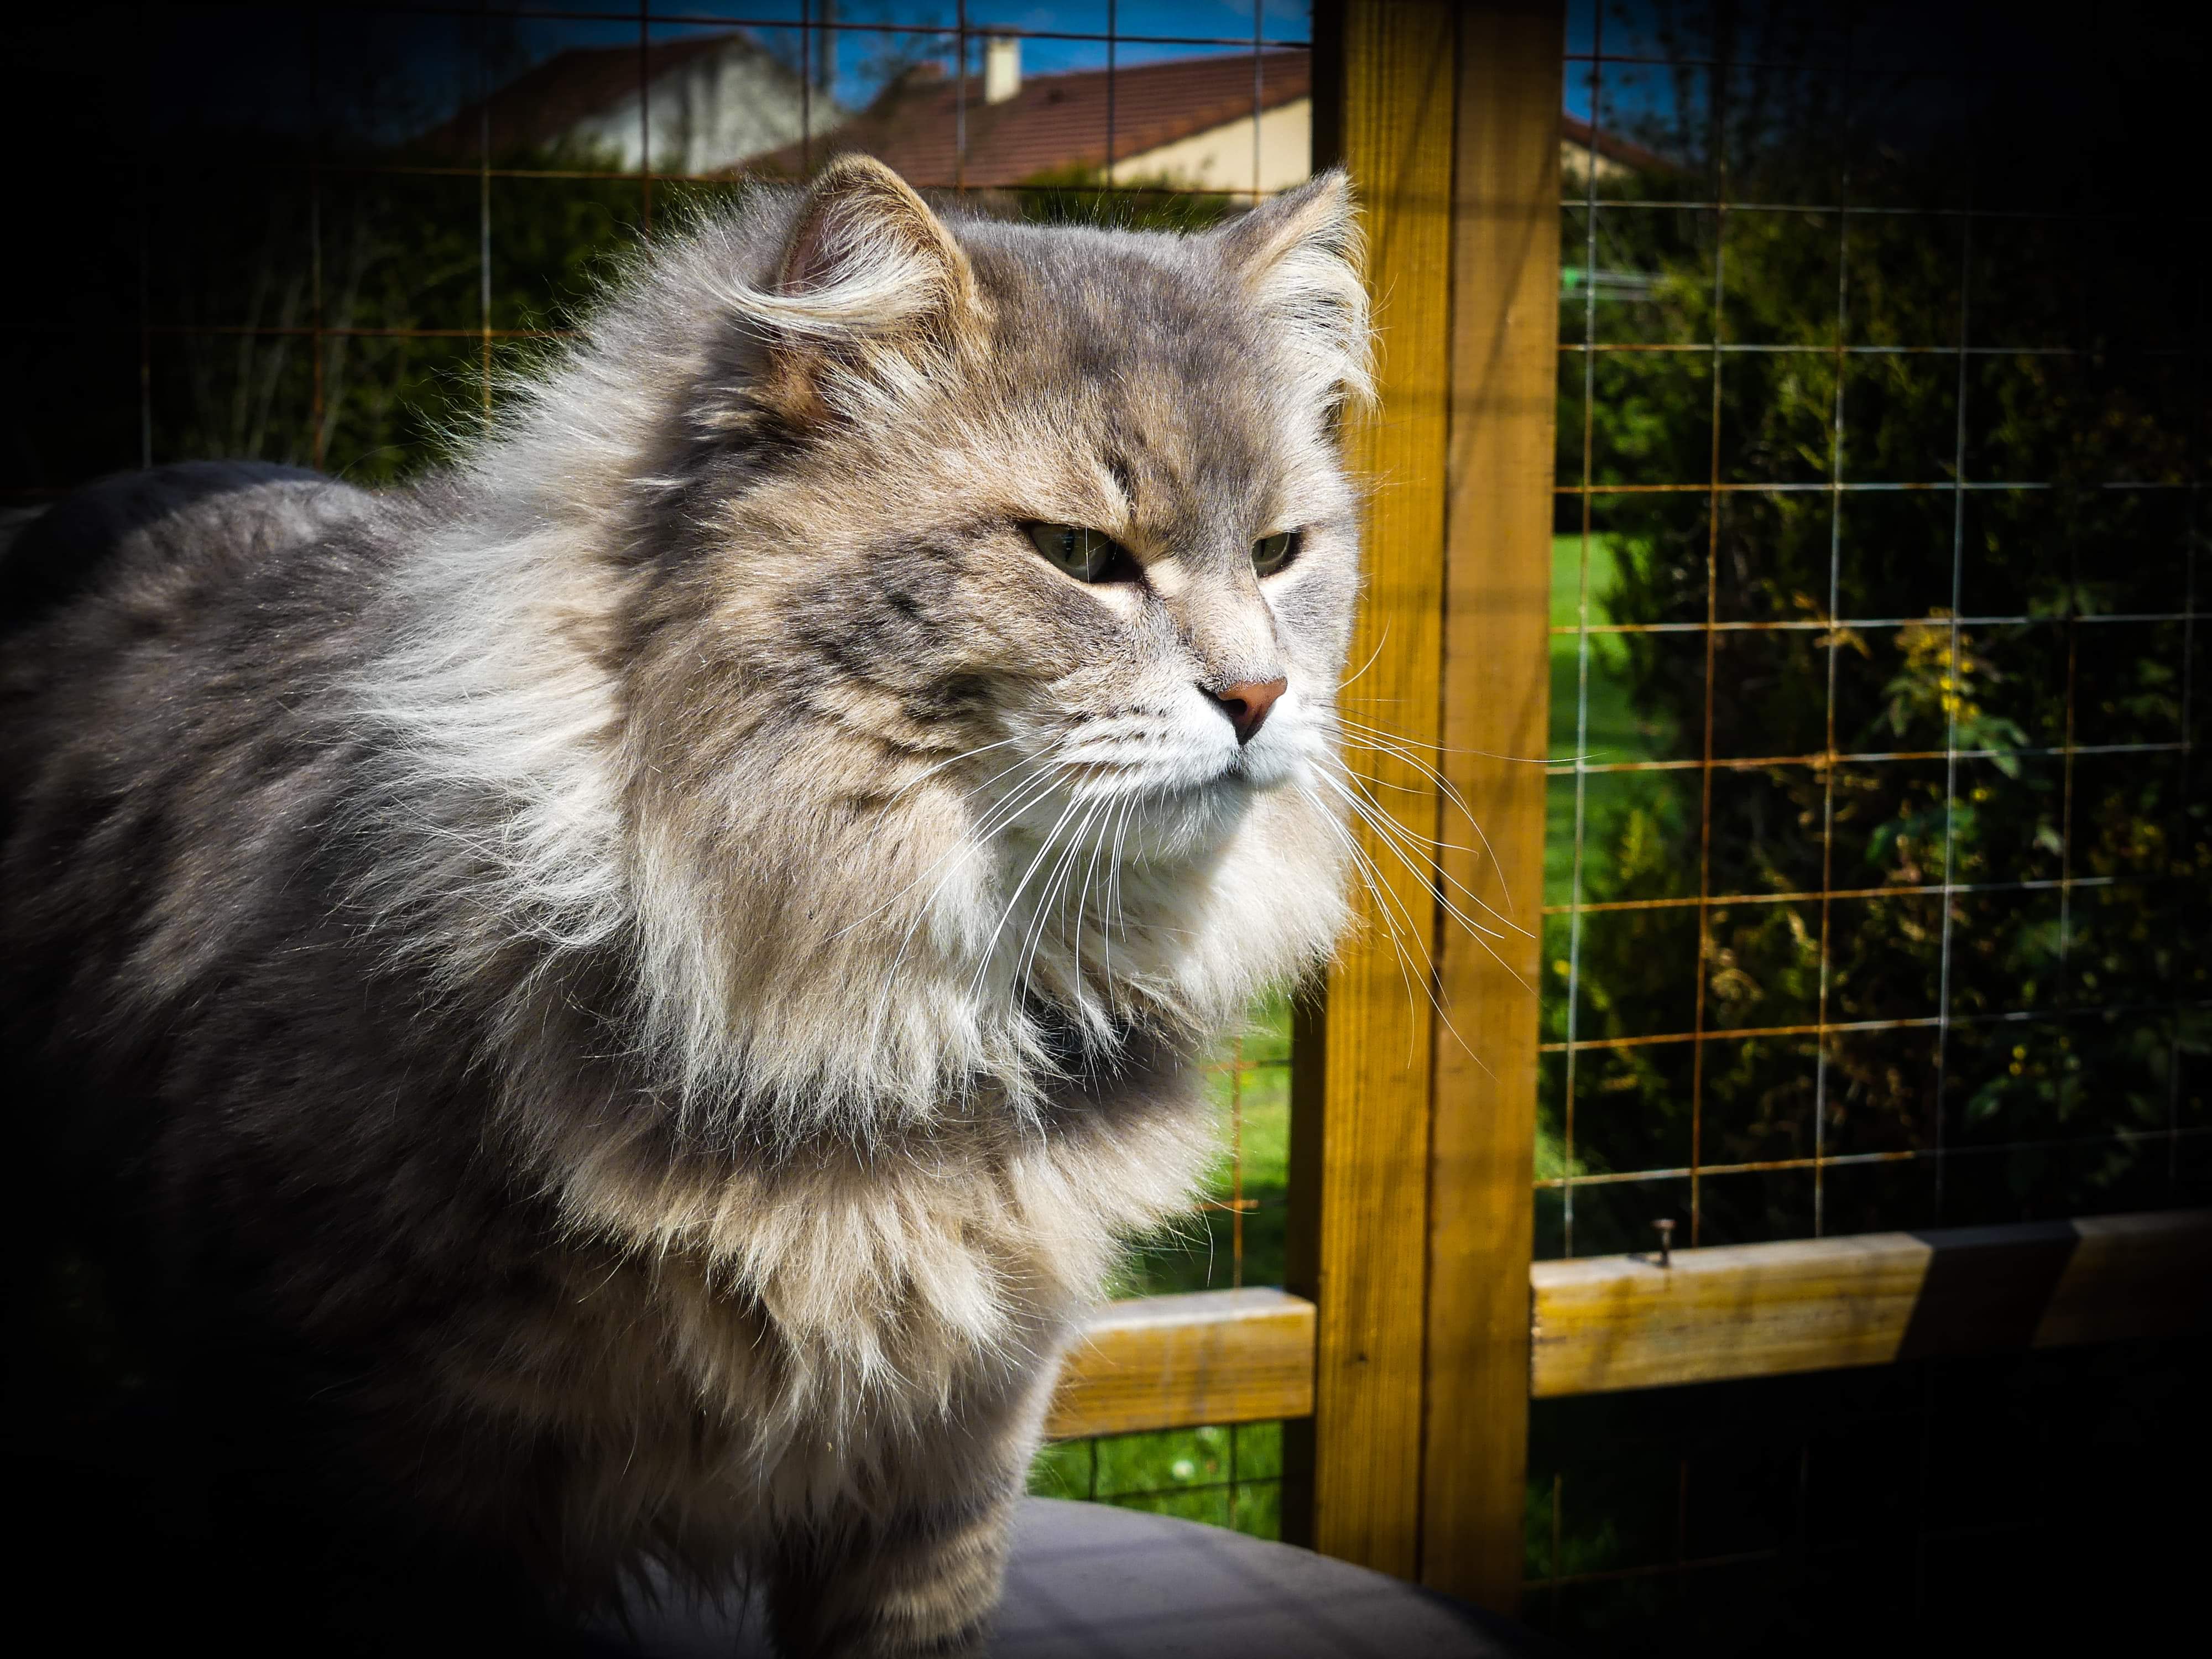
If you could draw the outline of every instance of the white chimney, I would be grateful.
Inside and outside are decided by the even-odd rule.
[[[1000,36],[986,39],[984,100],[987,105],[994,105],[1011,100],[1019,93],[1021,83],[1020,38]]]

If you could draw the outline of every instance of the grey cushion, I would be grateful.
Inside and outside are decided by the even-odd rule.
[[[1364,1568],[1212,1527],[1107,1505],[1030,1498],[1021,1507],[1006,1594],[992,1648],[993,1659],[1543,1659],[1556,1650],[1507,1621]],[[670,1607],[638,1621],[625,1651],[656,1659],[723,1658],[766,1653],[752,1621],[727,1608]]]

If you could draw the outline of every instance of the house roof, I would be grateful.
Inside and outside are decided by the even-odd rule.
[[[1113,159],[1119,161],[1252,115],[1255,110],[1254,54],[1243,53],[1026,76],[1013,98],[986,105],[980,77],[955,81],[928,64],[907,71],[848,123],[801,144],[790,144],[747,162],[747,168],[795,175],[838,154],[862,152],[881,159],[913,184],[927,186],[1008,186],[1064,169],[1103,167],[1107,160],[1109,72]],[[1258,57],[1258,110],[1273,109],[1310,95],[1310,55],[1302,51],[1262,51]],[[966,139],[964,167],[957,163],[963,88]]]
[[[1680,173],[1680,165],[1655,152],[1602,129],[1594,129],[1591,124],[1564,112],[1561,117],[1561,137],[1565,142],[1589,152],[1638,171],[1668,173]]]
[[[1114,160],[1120,161],[1250,116],[1255,110],[1253,54],[1238,53],[1025,76],[1016,96],[995,105],[984,102],[980,76],[965,79],[966,166],[956,164],[963,85],[927,62],[890,82],[867,106],[841,125],[747,161],[744,168],[796,177],[833,155],[857,151],[876,155],[915,184],[1005,187],[1065,169],[1103,167],[1106,160],[1110,72]],[[475,158],[487,112],[491,153],[555,143],[581,123],[696,58],[732,50],[770,56],[740,32],[722,32],[656,43],[574,48],[556,54],[423,135],[429,149]],[[1310,53],[1279,49],[1259,52],[1258,110],[1273,110],[1310,95]],[[1640,171],[1673,172],[1674,163],[1644,147],[1563,112],[1560,136],[1570,143]]]
[[[432,149],[475,157],[488,111],[490,154],[555,143],[580,125],[693,60],[736,50],[774,62],[770,55],[741,32],[726,31],[655,43],[571,48],[547,59],[425,134],[422,142]],[[798,78],[786,71],[795,99],[799,92]]]

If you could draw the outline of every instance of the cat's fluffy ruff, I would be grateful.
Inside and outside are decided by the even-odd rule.
[[[1319,959],[1341,924],[1342,829],[1303,778],[1328,763],[1356,574],[1352,500],[1334,453],[1335,404],[1363,386],[1365,325],[1349,202],[1333,177],[1204,239],[942,222],[880,167],[842,162],[804,195],[767,196],[654,258],[463,467],[404,499],[287,481],[171,513],[125,538],[107,581],[10,667],[9,869],[15,1031],[66,1098],[107,1089],[155,1105],[160,1247],[215,1253],[248,1280],[240,1297],[313,1352],[369,1357],[336,1401],[358,1429],[360,1465],[440,1526],[573,1595],[604,1591],[645,1552],[706,1575],[747,1561],[771,1583],[794,1646],[892,1653],[974,1635],[1057,1347],[1122,1238],[1185,1203],[1210,1143],[1193,1060],[1252,1000]],[[1024,519],[1105,527],[1146,562],[1142,592],[1081,589],[1021,541]],[[1248,750],[1193,687],[1286,671],[1291,688]],[[1263,597],[1248,564],[1253,538],[1297,525],[1305,550]],[[121,884],[101,866],[149,822],[160,856]],[[70,751],[80,714],[123,733],[93,757]],[[287,1194],[319,1194],[311,1249]],[[100,675],[106,708],[70,706],[84,676]],[[173,730],[131,710],[167,699]]]

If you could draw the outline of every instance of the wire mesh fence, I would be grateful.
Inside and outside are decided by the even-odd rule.
[[[1583,3],[1569,8],[1551,744],[1535,1253],[1540,1259],[1651,1249],[1664,1220],[1678,1245],[1730,1243],[2197,1204],[2212,1196],[2212,790],[2207,781],[2205,215],[2159,188],[2164,37],[2134,10],[2097,36],[1971,7],[1753,9]],[[2075,1619],[2134,1615],[2052,1583],[2120,1572],[2158,1598],[2170,1540],[2154,1522],[2124,1566],[2108,1523],[2145,1505],[2167,1457],[2202,1467],[2204,1435],[2185,1404],[2208,1358],[2201,1344],[1960,1362],[1534,1403],[1526,1570],[1528,1615],[1590,1651],[1845,1651],[1934,1630],[2047,1652]]]
[[[996,211],[1198,224],[1305,177],[1310,163],[1308,8],[1274,0],[1012,6],[980,0],[743,0],[723,5],[95,5],[21,25],[20,65],[28,89],[5,127],[24,157],[62,157],[99,191],[97,209],[29,270],[12,319],[28,398],[10,412],[0,491],[21,504],[109,469],[214,453],[264,456],[378,482],[407,476],[494,406],[502,372],[561,334],[592,280],[639,240],[732,192],[743,177],[799,178],[847,149],[878,153],[920,187],[993,197]]]
[[[1814,24],[1743,37],[1647,27],[1630,10],[1582,21],[1568,77],[1587,106],[1566,146],[1553,734],[1539,1255],[1644,1249],[1662,1217],[1694,1244],[2070,1213],[2173,1200],[2206,1179],[2208,1002],[2204,731],[2202,276],[2180,257],[2168,216],[2085,209],[2065,194],[2076,183],[1996,160],[1988,125],[2019,112],[1998,70],[1949,58],[1936,36],[1860,39]]]
[[[1270,1539],[1281,1536],[1282,1425],[1258,1423],[1070,1441],[1047,1447],[1031,1471],[1030,1491],[1042,1495],[1102,1502],[1218,1525]]]
[[[0,404],[0,505],[25,512],[105,471],[207,457],[251,457],[313,467],[368,483],[404,483],[465,442],[631,251],[760,179],[800,179],[848,149],[878,155],[919,187],[1029,218],[1196,228],[1310,173],[1310,21],[1304,0],[1085,0],[1054,6],[978,0],[733,0],[733,4],[94,5],[22,23],[17,65],[27,92],[6,118],[21,163],[96,196],[18,272],[27,289],[6,321],[15,392]],[[1122,1294],[1280,1282],[1287,1175],[1287,1011],[1274,1006],[1212,1073],[1231,1144],[1198,1212],[1139,1249],[1116,1288]],[[1076,1443],[1048,1452],[1038,1487],[1276,1532],[1280,1430],[1264,1424]]]

